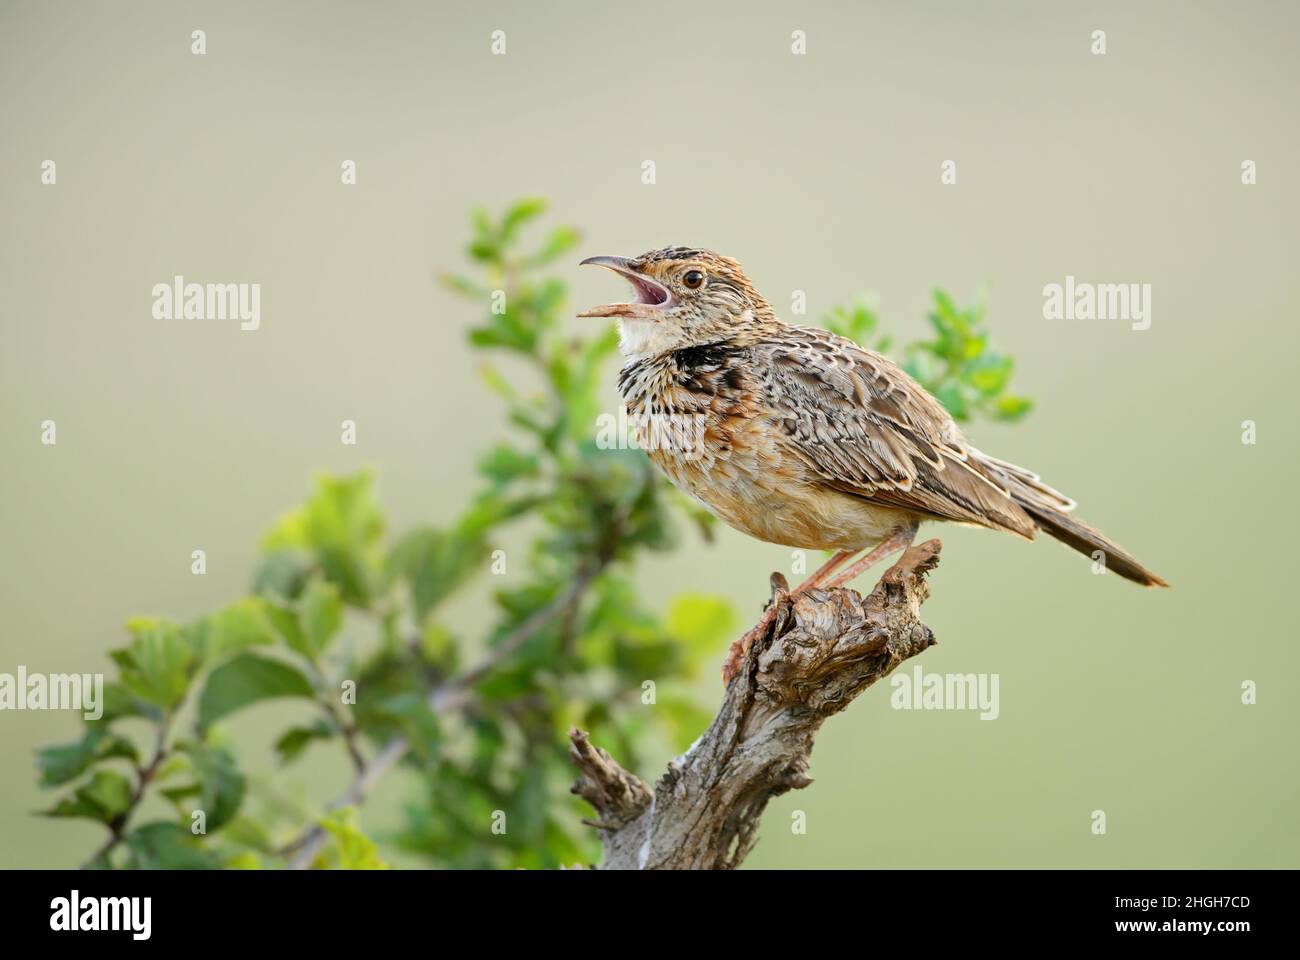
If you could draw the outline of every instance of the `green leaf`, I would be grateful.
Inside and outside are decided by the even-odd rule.
[[[332,847],[338,859],[338,865],[341,869],[360,870],[390,869],[379,856],[377,846],[361,832],[356,823],[355,809],[344,808],[328,814],[319,821],[319,825],[330,834],[334,841]]]
[[[430,618],[419,636],[419,651],[425,663],[435,667],[444,675],[449,675],[458,663],[458,643],[456,638],[446,626]]]
[[[192,759],[199,789],[199,807],[205,814],[207,832],[218,830],[236,815],[243,800],[245,789],[245,779],[238,770],[233,756],[227,750],[200,743],[188,743],[178,747],[188,753]]]
[[[525,198],[515,202],[506,212],[503,218],[500,232],[503,239],[509,242],[522,224],[542,214],[547,208],[547,202],[540,198]]]
[[[990,354],[978,357],[967,366],[965,377],[968,383],[984,396],[993,396],[1001,392],[1008,384],[1012,374],[1013,364],[1011,358]]]
[[[128,834],[125,841],[130,854],[130,867],[137,869],[214,869],[219,865],[215,858],[203,850],[197,838],[186,828],[176,823],[159,821],[142,825]]]
[[[309,681],[300,671],[288,664],[249,653],[244,653],[224,663],[209,675],[199,700],[198,719],[201,728],[206,729],[219,719],[250,705],[268,699],[283,697],[313,697],[313,690]]]
[[[246,597],[200,620],[194,631],[194,646],[207,662],[251,647],[269,645],[275,641],[276,635],[267,614],[267,603],[262,597]]]
[[[309,727],[298,726],[292,727],[279,737],[274,746],[282,764],[286,765],[298,758],[308,745],[315,741],[330,739],[338,733],[337,726],[321,718]]]
[[[197,782],[185,785],[158,789],[158,793],[171,802],[181,812],[187,815],[195,806],[190,800],[201,796],[201,787]]]
[[[305,655],[305,651],[311,649],[296,612],[274,603],[268,603],[266,610],[267,617],[278,635],[290,649]]]
[[[57,818],[88,818],[107,824],[111,823],[129,808],[131,803],[132,787],[128,779],[115,771],[96,771],[89,783],[75,790],[73,797],[61,799],[51,810],[44,811],[44,815]]]
[[[526,454],[506,444],[499,444],[479,461],[479,471],[497,485],[502,486],[522,477],[536,476],[539,468],[539,458],[534,454]]]
[[[476,528],[490,524],[490,516],[476,514],[465,532],[452,533],[426,528],[414,531],[396,544],[389,559],[390,575],[405,578],[410,584],[415,620],[420,623],[445,598],[483,566],[487,548]]]
[[[127,624],[134,637],[132,644],[109,653],[120,669],[122,684],[138,698],[166,710],[174,709],[184,698],[199,663],[195,650],[183,637],[182,632],[175,624],[152,618],[135,618]]]
[[[956,421],[966,421],[969,416],[968,409],[965,398],[957,384],[946,383],[939,386],[935,391],[935,395]]]
[[[300,618],[304,648],[295,648],[313,662],[324,653],[342,624],[342,603],[337,585],[314,579],[308,586],[300,602]]]
[[[1013,421],[1020,419],[1033,408],[1033,401],[1025,397],[1013,395],[1004,395],[998,399],[995,408],[997,417],[1004,420]]]
[[[236,816],[225,827],[222,832],[222,839],[227,842],[248,848],[259,853],[268,854],[274,853],[275,847],[271,837],[262,825],[248,816]]]
[[[537,350],[537,332],[535,328],[525,323],[520,315],[519,308],[520,304],[515,303],[503,313],[488,315],[483,326],[472,329],[469,335],[470,343],[481,348],[501,348],[531,355]]]
[[[501,253],[500,243],[492,239],[481,239],[472,242],[466,250],[472,258],[481,262],[492,262],[500,259]]]
[[[337,585],[344,602],[363,608],[368,607],[374,594],[372,568],[376,565],[370,556],[345,548],[323,548],[318,555],[318,562],[325,579]]]
[[[104,685],[102,701],[102,714],[98,719],[86,719],[87,725],[93,728],[106,727],[116,720],[123,717],[139,717],[151,720],[157,720],[161,714],[157,708],[139,699],[121,682],[109,682]]]
[[[252,589],[254,593],[261,595],[271,594],[290,601],[297,597],[309,578],[313,562],[310,554],[300,549],[278,549],[265,554],[258,562]]]
[[[318,478],[316,489],[305,505],[281,516],[263,538],[262,545],[267,551],[308,550],[327,579],[339,585],[343,601],[360,606],[368,605],[371,595],[371,576],[380,561],[379,548],[386,522],[374,494],[372,472],[362,471],[351,476]]]
[[[73,743],[43,748],[37,751],[37,765],[41,775],[41,787],[57,786],[75,779],[93,765],[114,758],[123,758],[135,761],[138,757],[136,749],[131,742],[100,727],[96,727],[87,731],[81,740]]]

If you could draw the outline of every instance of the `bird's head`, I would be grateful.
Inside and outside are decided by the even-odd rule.
[[[581,265],[600,265],[617,272],[630,282],[635,296],[631,301],[601,305],[578,314],[582,317],[611,317],[619,319],[623,355],[651,355],[692,346],[726,340],[742,339],[763,326],[777,321],[770,304],[756,291],[736,260],[704,249],[673,247],[647,252],[635,258],[600,256],[585,259]]]

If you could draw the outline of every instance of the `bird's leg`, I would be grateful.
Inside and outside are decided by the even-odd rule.
[[[842,550],[837,552],[827,561],[790,593],[790,596],[797,596],[819,587],[840,566],[854,555],[856,551]]]
[[[738,673],[741,662],[755,639],[763,634],[775,618],[778,604],[783,599],[797,595],[810,587],[808,582],[822,577],[827,573],[827,565],[823,565],[807,581],[794,591],[790,591],[785,576],[775,571],[771,576],[771,585],[772,595],[757,623],[731,644],[722,667],[722,677],[725,686]]]
[[[868,568],[896,551],[910,547],[917,534],[918,526],[917,521],[911,521],[869,552],[828,581],[824,586],[828,590],[837,588],[853,580]]]
[[[797,587],[790,591],[774,588],[774,595],[757,623],[731,645],[723,665],[722,674],[725,685],[739,670],[739,666],[752,643],[765,632],[775,618],[778,599],[783,595],[790,598],[796,597],[813,589],[819,588],[834,571],[854,555],[856,551],[841,550],[835,554]]]
[[[753,642],[765,632],[775,618],[777,600],[783,595],[788,598],[797,597],[811,590],[820,588],[831,575],[858,551],[840,550],[809,576],[794,589],[789,591],[781,590],[776,592],[757,623],[731,645],[722,668],[724,685],[738,673],[741,662]]]

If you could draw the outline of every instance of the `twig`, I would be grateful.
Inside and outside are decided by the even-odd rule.
[[[427,697],[428,709],[437,715],[460,709],[469,701],[472,687],[517,652],[557,616],[562,615],[578,603],[592,581],[603,568],[603,564],[596,564],[579,572],[568,589],[524,620],[475,666],[435,688]],[[330,811],[362,804],[376,784],[400,762],[410,748],[409,740],[400,735],[390,740],[360,772],[347,789],[326,807]],[[326,840],[326,832],[316,823],[283,849],[283,853],[291,857],[289,865],[292,869],[304,869],[311,866]]]
[[[115,817],[109,825],[111,834],[108,840],[82,865],[82,869],[89,869],[118,846],[125,839],[127,825],[143,798],[145,791],[168,754],[166,746],[166,738],[170,729],[172,713],[165,716],[159,721],[153,756],[147,766],[137,769],[137,782],[126,809]]]
[[[341,712],[326,700],[322,700],[321,704],[327,717],[332,721],[340,732],[347,752],[357,773],[364,771],[366,764],[365,755],[361,752],[357,726]]]

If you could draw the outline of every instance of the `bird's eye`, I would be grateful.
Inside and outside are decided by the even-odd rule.
[[[683,276],[682,281],[687,288],[694,289],[700,287],[705,279],[703,273],[698,270],[689,270]]]

